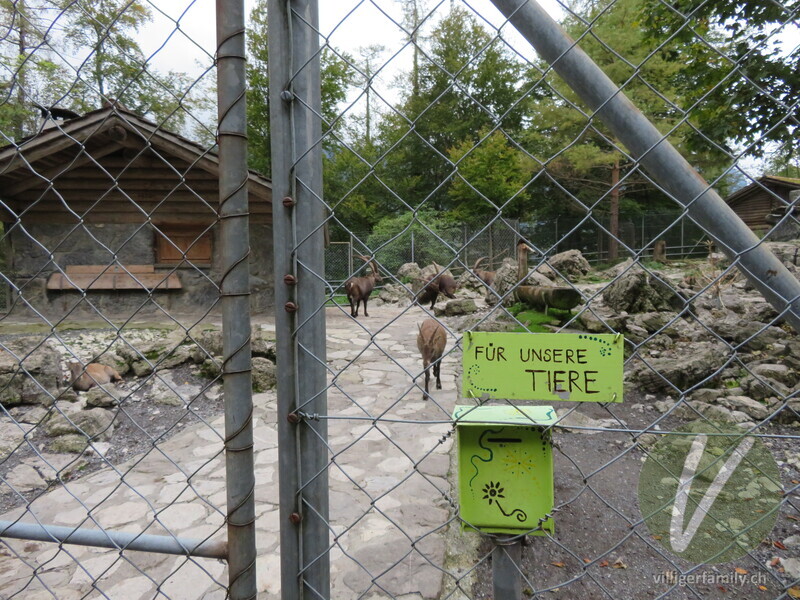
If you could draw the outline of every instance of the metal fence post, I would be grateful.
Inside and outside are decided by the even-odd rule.
[[[226,455],[229,595],[232,600],[256,598],[256,560],[252,402],[249,290],[249,231],[247,184],[248,177],[247,158],[245,91],[245,33],[244,4],[242,0],[231,2],[216,1],[217,22],[218,118],[221,239],[223,272],[220,285],[223,311],[223,362],[225,409],[225,443]]]
[[[274,237],[276,304],[276,329],[278,360],[278,404],[281,541],[281,587],[283,600],[304,598],[327,599],[330,594],[327,449],[327,421],[323,418],[327,413],[325,350],[324,282],[324,248],[323,229],[325,206],[322,200],[322,180],[318,18],[317,0],[269,0],[269,48],[270,106],[273,195],[286,201],[274,204]]]
[[[492,556],[493,600],[518,600],[522,599],[521,573],[520,566],[522,541],[516,536],[496,536]]]
[[[748,279],[774,307],[796,330],[800,332],[800,283],[743,222],[723,200],[590,58],[574,42],[535,0],[492,0],[493,4],[508,18],[511,23],[625,145],[650,174],[678,202],[687,208],[690,216],[711,235],[731,261],[736,260],[739,268]]]

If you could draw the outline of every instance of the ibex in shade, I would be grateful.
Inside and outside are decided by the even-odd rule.
[[[425,389],[422,400],[426,400],[429,395],[430,368],[433,364],[433,371],[436,382],[436,389],[442,389],[440,377],[441,358],[445,349],[446,341],[446,332],[443,326],[434,319],[429,318],[418,325],[417,346],[421,354],[423,362],[423,368],[425,375]]]
[[[490,287],[493,285],[496,275],[496,271],[492,271],[484,270],[478,268],[481,262],[489,257],[480,257],[475,263],[472,270],[475,275],[488,286]]]
[[[454,293],[458,286],[454,278],[449,274],[440,266],[434,262],[433,265],[438,269],[438,273],[424,278],[421,290],[417,294],[415,298],[415,302],[422,305],[430,302],[430,309],[432,310],[437,300],[440,293],[451,299],[455,297]]]
[[[363,260],[371,266],[372,273],[366,276],[352,277],[344,283],[344,287],[350,304],[352,317],[358,317],[359,302],[363,302],[364,310],[364,316],[368,318],[367,307],[367,302],[376,284],[383,280],[378,270],[376,262],[368,257],[357,255]]]
[[[112,382],[119,382],[124,380],[116,370],[109,366],[98,363],[90,363],[86,365],[85,370],[81,364],[77,362],[70,362],[68,366],[71,373],[71,383],[74,390],[79,391],[86,391],[97,385],[103,385]]]

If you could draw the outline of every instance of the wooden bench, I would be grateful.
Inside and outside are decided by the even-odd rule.
[[[47,290],[108,291],[140,291],[181,289],[182,285],[177,273],[156,273],[153,265],[127,265],[123,266],[91,265],[71,265],[66,267],[65,274],[58,272],[51,274],[47,282]]]

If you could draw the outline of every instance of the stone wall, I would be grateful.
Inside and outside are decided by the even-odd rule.
[[[155,264],[154,231],[148,226],[129,224],[93,224],[79,227],[59,224],[31,224],[23,228],[6,226],[9,260],[5,270],[21,289],[24,302],[18,298],[10,313],[29,318],[39,313],[48,317],[61,317],[99,318],[99,313],[108,316],[163,316],[163,311],[178,313],[207,312],[213,305],[215,313],[221,310],[216,284],[223,273],[220,268],[221,252],[217,227],[212,233],[213,255],[211,267],[181,266],[177,271],[183,289],[155,291],[151,301],[145,291],[90,291],[85,299],[76,291],[55,291],[46,289],[47,280],[51,273],[71,265],[109,265],[115,258],[124,265],[139,264]],[[272,234],[271,225],[250,224],[251,252],[250,259],[252,296],[251,303],[254,311],[269,311],[274,304],[273,283]],[[174,267],[156,265],[156,272],[169,273]]]

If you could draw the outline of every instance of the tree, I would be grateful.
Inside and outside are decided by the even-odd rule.
[[[672,208],[672,202],[654,188],[622,150],[620,142],[597,120],[588,121],[578,97],[557,77],[548,77],[549,94],[532,106],[534,112],[525,136],[525,147],[544,163],[549,174],[576,202],[569,203],[576,213],[585,214],[587,210],[610,219],[609,259],[616,258],[620,214],[636,214],[646,205],[650,211],[659,206]],[[675,60],[675,56],[649,37],[637,18],[644,2],[640,0],[618,0],[609,6],[591,3],[572,5],[573,15],[565,20],[565,28],[580,40],[581,47],[624,92],[685,157],[712,181],[724,170],[725,153],[717,147],[690,143],[701,124],[697,115],[686,116],[682,108],[684,100],[675,82],[685,65]],[[564,201],[559,198],[539,210],[542,216],[564,215]],[[591,24],[591,35],[583,35],[587,22]]]
[[[418,74],[413,73],[404,97],[394,113],[388,115],[381,126],[380,145],[387,155],[376,167],[377,175],[392,189],[391,200],[398,211],[421,205],[437,210],[445,210],[452,206],[445,182],[451,178],[455,168],[448,154],[457,147],[466,152],[464,141],[478,142],[478,132],[491,130],[502,117],[504,128],[514,130],[522,124],[522,115],[515,106],[521,64],[510,56],[502,41],[495,38],[466,9],[455,7],[436,26],[429,36],[425,54],[430,59],[418,67]]]
[[[5,33],[0,40],[0,55],[3,65],[0,71],[0,131],[4,139],[0,144],[24,137],[35,132],[38,122],[38,111],[35,106],[49,106],[55,104],[65,96],[69,86],[64,67],[55,63],[46,39],[47,19],[52,7],[49,3],[38,0],[0,0],[0,25]]]
[[[524,188],[536,166],[531,158],[512,144],[507,137],[499,131],[493,131],[478,145],[470,138],[450,150],[449,156],[458,166],[458,175],[448,190],[448,195],[453,201],[451,216],[454,220],[469,223],[485,222],[486,218],[502,209],[505,218],[519,218],[523,216],[528,198]]]
[[[684,99],[683,107],[692,107],[693,116],[703,124],[696,136],[688,138],[689,143],[703,144],[702,136],[708,136],[731,152],[737,147],[745,147],[750,154],[760,156],[769,149],[770,143],[777,143],[787,156],[796,155],[800,142],[797,135],[798,120],[793,111],[800,93],[800,46],[785,39],[797,33],[796,18],[800,5],[797,0],[774,2],[770,0],[752,0],[733,2],[726,0],[675,0],[668,3],[648,3],[640,5],[638,16],[651,40],[671,40],[662,52],[670,53],[673,60],[683,65],[683,69],[673,77],[673,83]]]
[[[89,52],[77,70],[79,84],[76,88],[79,98],[78,102],[83,110],[97,109],[106,101],[117,101],[133,112],[151,116],[161,122],[168,121],[173,128],[184,126],[186,114],[192,107],[191,91],[194,83],[186,74],[178,72],[161,73],[149,65],[134,36],[143,25],[151,19],[151,13],[146,3],[139,0],[62,0],[68,23],[65,29],[66,40],[76,52]]]
[[[258,0],[251,11],[247,37],[248,53],[247,76],[248,96],[247,103],[249,160],[251,168],[267,175],[271,173],[271,159],[269,117],[268,31],[267,0]],[[337,119],[337,107],[345,98],[349,87],[353,82],[354,72],[351,66],[353,60],[346,54],[335,54],[330,49],[324,48],[321,57],[321,86],[323,131],[329,134],[333,133],[336,128],[341,126]]]

